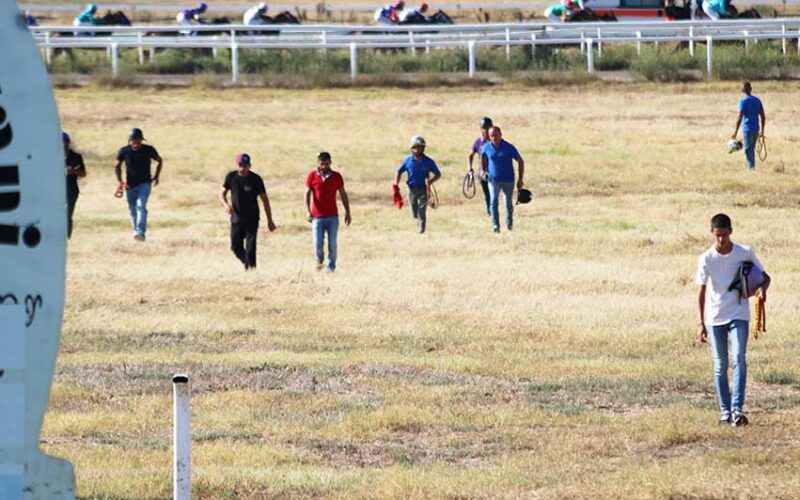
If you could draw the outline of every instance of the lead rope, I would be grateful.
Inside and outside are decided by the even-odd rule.
[[[436,209],[440,204],[438,193],[434,185],[429,183],[427,189],[428,204],[432,209]]]
[[[474,180],[474,173],[471,171],[467,171],[469,172],[465,175],[462,187],[462,193],[467,199],[471,199],[475,197],[476,193],[476,188]]]
[[[760,161],[765,161],[767,158],[767,153],[768,155],[765,137],[763,134],[758,136],[756,144],[756,150],[758,157]]]
[[[755,315],[755,319],[754,338],[758,339],[760,333],[766,333],[766,318],[765,301],[760,298],[756,299]]]

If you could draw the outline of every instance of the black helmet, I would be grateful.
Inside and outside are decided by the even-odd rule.
[[[491,118],[487,117],[484,117],[480,120],[479,125],[481,129],[487,129],[493,127],[493,122]]]
[[[523,188],[518,190],[518,195],[517,199],[516,204],[526,204],[532,201],[533,196],[531,191]]]
[[[139,128],[133,128],[129,133],[128,138],[131,139],[139,139],[144,140],[143,131]]]

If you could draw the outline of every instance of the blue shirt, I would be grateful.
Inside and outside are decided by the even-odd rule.
[[[762,103],[756,96],[748,95],[741,99],[739,103],[738,109],[742,114],[742,132],[759,132],[760,128],[759,121],[759,116],[763,109]]]
[[[408,177],[407,182],[408,186],[414,188],[424,188],[426,179],[432,174],[435,176],[441,175],[439,169],[433,160],[424,154],[419,162],[415,160],[413,154],[410,154],[403,162],[397,171],[398,174],[407,173]]]
[[[500,146],[496,148],[492,142],[488,142],[482,147],[481,156],[487,158],[487,167],[489,179],[493,181],[502,182],[514,182],[515,178],[515,173],[512,160],[515,159],[519,161],[522,158],[516,148],[511,144],[502,139]]]

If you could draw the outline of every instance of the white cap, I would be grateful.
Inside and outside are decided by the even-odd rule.
[[[416,146],[426,146],[426,142],[424,138],[421,136],[413,136],[410,141],[410,147],[412,148]]]

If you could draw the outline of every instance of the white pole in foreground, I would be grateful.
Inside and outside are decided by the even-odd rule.
[[[475,75],[476,66],[475,41],[471,39],[468,43],[468,70],[469,78],[473,78]]]
[[[586,50],[587,58],[587,73],[594,73],[593,47],[594,40],[591,37],[586,40],[587,46],[587,52]]]
[[[712,80],[713,74],[713,40],[711,35],[706,36],[707,44],[707,76],[708,80]]]
[[[350,58],[351,80],[354,81],[356,80],[358,73],[358,56],[357,47],[356,43],[352,42],[350,44]]]
[[[174,411],[174,433],[173,496],[173,500],[189,500],[191,496],[191,452],[190,417],[190,401],[191,395],[188,375],[176,373],[173,377]]]

